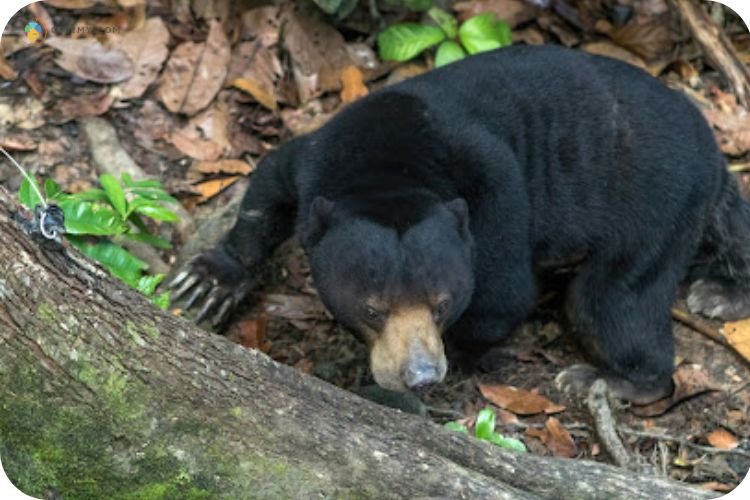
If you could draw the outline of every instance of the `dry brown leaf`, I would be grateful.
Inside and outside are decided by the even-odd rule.
[[[385,84],[387,86],[393,85],[427,72],[429,69],[425,64],[414,62],[402,65],[395,69],[387,78]]]
[[[324,306],[315,297],[308,295],[296,295],[271,293],[265,296],[264,311],[271,316],[292,320],[327,319],[328,315]]]
[[[32,151],[37,149],[38,145],[30,135],[23,133],[13,134],[0,136],[0,146],[7,150],[14,151]]]
[[[241,177],[237,176],[233,176],[217,179],[202,182],[195,185],[196,189],[202,194],[198,199],[198,203],[202,203],[209,200],[236,182]]]
[[[198,138],[187,134],[182,130],[176,130],[170,136],[170,141],[179,151],[192,158],[199,160],[212,161],[217,159],[223,154],[220,146],[211,140]]]
[[[83,79],[99,83],[117,83],[132,77],[134,72],[133,63],[125,52],[117,48],[106,47],[94,39],[74,39],[58,37],[51,37],[46,39],[44,43],[62,52],[54,61],[63,69]]]
[[[314,100],[297,109],[286,109],[281,112],[281,117],[284,124],[295,135],[300,135],[314,131],[324,125],[333,115],[333,113],[326,113],[322,111],[322,106],[319,100]]]
[[[279,17],[278,6],[273,5],[255,8],[244,12],[242,15],[241,38],[257,40],[262,46],[267,48],[278,44],[280,23]]]
[[[594,54],[606,56],[621,60],[645,70],[647,69],[645,62],[638,56],[628,50],[608,41],[601,41],[597,42],[592,42],[584,44],[580,47],[585,51]]]
[[[200,111],[210,104],[222,86],[227,73],[230,56],[229,43],[221,25],[217,20],[211,20],[210,29],[206,42],[202,43],[185,42],[180,45],[172,52],[164,71],[158,94],[160,99],[169,110],[176,113],[184,113],[192,115]]]
[[[341,96],[342,103],[350,103],[359,98],[368,95],[368,89],[363,80],[363,74],[355,65],[348,65],[341,73],[341,81],[342,85]]]
[[[545,430],[548,436],[547,442],[545,444],[553,456],[559,457],[574,458],[577,454],[577,447],[572,437],[565,427],[554,417],[549,417],[545,424]]]
[[[272,345],[267,339],[267,319],[266,315],[262,314],[255,318],[245,319],[232,324],[227,334],[230,339],[248,348],[259,350],[266,353],[269,352]]]
[[[685,400],[710,391],[716,391],[717,389],[711,382],[707,373],[700,365],[695,364],[683,363],[676,368],[673,378],[675,389],[672,395],[668,397],[643,406],[632,405],[630,411],[636,415],[643,417],[649,417],[658,416],[663,414],[676,405]]]
[[[341,33],[327,22],[321,12],[308,4],[306,8],[288,9],[285,14],[285,28],[283,32],[283,46],[289,54],[300,101],[305,102],[325,92],[336,91],[341,88],[340,74],[343,69],[351,64],[345,41]]]
[[[190,169],[193,172],[206,175],[224,173],[222,174],[243,175],[249,175],[254,168],[246,162],[241,160],[227,159],[214,161],[206,161],[198,163],[195,167]]]
[[[7,61],[3,55],[2,50],[0,50],[0,78],[7,80],[15,80],[18,76],[17,72],[9,61]]]
[[[229,130],[229,114],[227,106],[223,101],[217,99],[216,103],[191,119],[186,126],[173,132],[170,137],[171,142],[183,153],[195,159],[205,161],[212,161],[217,160],[229,151],[231,147],[228,136]]]
[[[497,18],[506,21],[512,28],[519,24],[533,19],[539,11],[531,5],[531,2],[526,2],[522,0],[472,0],[458,2],[454,4],[453,8],[457,13],[458,18],[462,21],[479,14],[486,12],[491,12],[495,14]]]
[[[608,33],[609,37],[618,45],[649,61],[671,54],[674,44],[668,22],[663,19],[657,18],[645,23],[637,23],[631,22],[623,26],[612,28]]]
[[[45,4],[46,3],[53,7],[61,9],[73,10],[82,9],[86,9],[94,6],[99,0],[45,0]]]
[[[716,448],[728,450],[736,448],[738,445],[738,438],[728,431],[722,428],[719,428],[711,432],[705,437],[710,445]]]
[[[735,113],[723,112],[717,109],[703,109],[703,114],[715,129],[716,138],[722,152],[729,155],[738,156],[745,154],[750,148],[750,113],[745,112]]]
[[[740,321],[725,323],[722,332],[729,344],[748,361],[750,361],[750,319],[745,319]]]
[[[146,21],[143,26],[120,36],[115,34],[111,38],[111,43],[124,51],[134,64],[134,74],[132,78],[118,85],[117,90],[119,99],[126,100],[140,97],[156,79],[168,55],[167,43],[169,42],[169,32],[160,17],[152,17]]]
[[[231,85],[249,94],[259,103],[268,109],[275,112],[278,107],[276,98],[273,87],[269,87],[268,84],[259,80],[248,77],[238,78],[232,81]]]
[[[479,384],[480,391],[485,398],[496,405],[519,415],[532,415],[542,413],[550,414],[564,411],[565,407],[554,403],[543,396],[523,389],[519,389],[511,386]]]
[[[720,492],[727,493],[735,489],[736,486],[728,484],[715,481],[707,481],[709,482],[700,483],[699,486],[704,489]]]
[[[56,101],[53,107],[49,108],[45,114],[51,123],[60,124],[65,123],[72,120],[84,117],[98,116],[107,112],[111,106],[114,100],[112,95],[107,88],[96,93],[75,95]]]
[[[145,5],[146,1],[147,0],[117,0],[117,3],[124,8],[130,8]]]

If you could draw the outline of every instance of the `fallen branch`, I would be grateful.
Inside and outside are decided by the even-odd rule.
[[[633,464],[630,455],[617,434],[615,421],[608,403],[607,394],[608,390],[606,382],[601,379],[597,379],[591,386],[586,402],[594,421],[597,434],[602,443],[603,447],[617,464],[622,467],[628,467]]]
[[[732,92],[743,107],[750,110],[750,71],[739,58],[732,44],[725,35],[695,0],[670,0],[671,7],[678,12],[692,34],[696,42],[700,45],[709,61],[725,78]]]
[[[0,188],[0,401],[3,468],[12,480],[29,495],[42,496],[51,489],[65,498],[144,498],[162,492],[169,497],[247,498],[369,497],[386,498],[558,498],[698,499],[716,495],[675,482],[584,460],[565,460],[511,452],[438,426],[425,419],[379,406],[205,331],[169,313],[155,310],[146,298],[70,258],[76,250],[47,250],[28,238],[12,216],[17,209],[6,192]]]

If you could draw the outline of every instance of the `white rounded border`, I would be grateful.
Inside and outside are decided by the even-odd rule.
[[[23,493],[14,486],[5,474],[0,463],[0,498],[11,500],[26,500],[34,498]],[[3,33],[8,22],[13,15],[27,5],[33,3],[26,0],[2,0],[0,3],[0,24],[3,28]],[[721,2],[730,8],[740,16],[745,23],[746,27],[750,27],[750,0],[725,0]],[[750,474],[747,474],[743,481],[731,492],[721,498],[728,500],[744,500],[750,498]]]

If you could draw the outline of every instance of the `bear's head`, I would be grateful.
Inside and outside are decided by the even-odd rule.
[[[313,201],[302,240],[309,257],[313,278],[322,300],[336,318],[356,333],[370,347],[370,366],[376,382],[386,389],[402,391],[441,381],[448,369],[441,334],[459,317],[469,304],[474,289],[473,242],[468,222],[468,208],[463,199],[456,199],[446,203],[434,200],[415,211],[407,204],[363,208],[343,202],[333,202],[319,196]]]

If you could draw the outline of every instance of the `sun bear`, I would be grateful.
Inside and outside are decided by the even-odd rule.
[[[257,273],[277,245],[295,233],[307,253],[317,291],[334,316],[369,344],[371,368],[376,382],[387,389],[406,390],[441,381],[448,370],[443,339],[480,351],[506,338],[533,310],[537,296],[536,267],[582,255],[580,270],[569,287],[567,303],[576,334],[602,375],[626,398],[647,403],[670,392],[674,353],[670,308],[682,280],[692,281],[690,308],[713,317],[736,318],[750,315],[750,205],[743,201],[705,120],[689,100],[641,70],[616,60],[557,47],[516,46],[474,56],[384,89],[348,105],[319,130],[291,140],[266,156],[253,175],[234,227],[215,248],[190,261],[172,282],[175,297],[219,324],[257,283]]]

